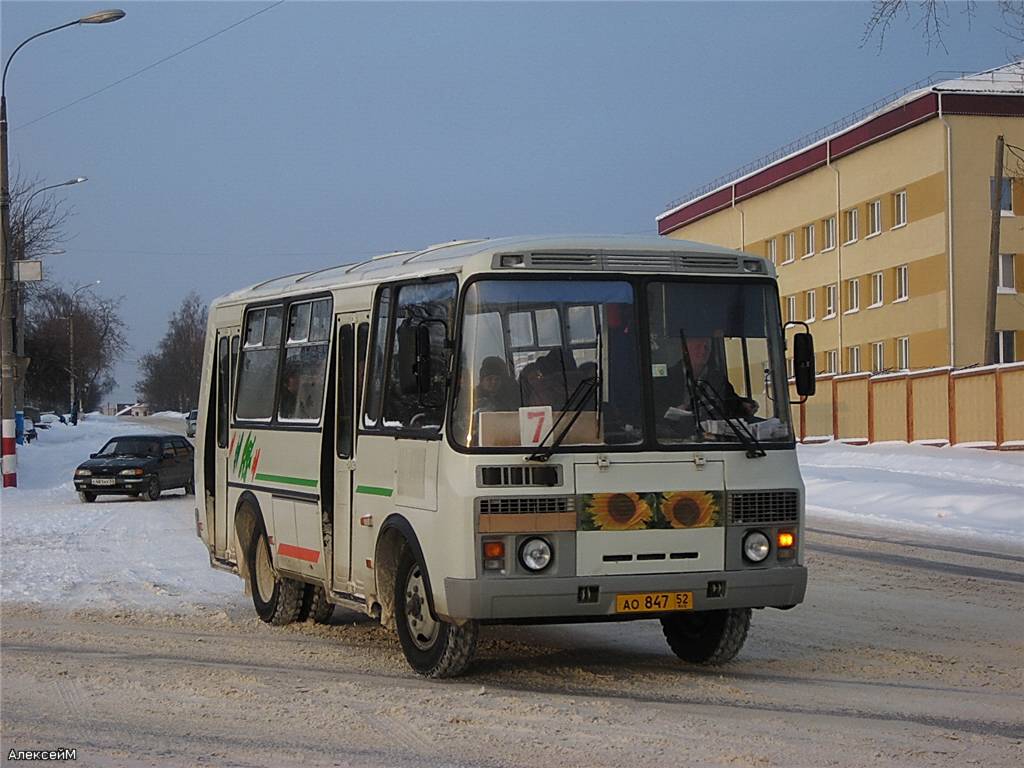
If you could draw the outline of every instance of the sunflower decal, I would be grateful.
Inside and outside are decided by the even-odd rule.
[[[641,530],[646,528],[652,517],[651,505],[637,493],[624,492],[622,493],[611,493],[595,494],[589,498],[587,508],[590,522],[595,530]]]
[[[719,509],[718,502],[714,494],[702,491],[675,491],[661,494],[660,503],[660,513],[672,528],[693,528],[714,527],[718,523]]]

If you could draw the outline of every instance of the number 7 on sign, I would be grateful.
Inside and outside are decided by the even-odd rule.
[[[525,446],[535,446],[541,443],[552,420],[552,406],[535,406],[533,407],[523,407],[519,409],[520,443]]]

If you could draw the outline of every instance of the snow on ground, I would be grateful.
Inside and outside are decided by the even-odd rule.
[[[798,449],[799,462],[807,491],[807,520],[812,527],[817,520],[831,518],[851,521],[870,522],[902,528],[987,538],[1019,537],[1024,531],[1024,452],[1002,452],[963,448],[942,448],[894,443],[855,446],[832,442],[819,445],[801,445]]]
[[[88,608],[182,613],[246,604],[239,579],[210,568],[205,548],[194,533],[194,498],[172,490],[156,503],[123,497],[102,497],[92,505],[79,501],[72,484],[73,470],[113,434],[160,431],[144,422],[92,415],[75,427],[56,424],[31,445],[19,447],[19,489],[5,489],[0,500],[0,595],[4,601],[52,603],[69,609]],[[807,491],[809,526],[827,528],[829,520],[867,522],[954,536],[1004,537],[1024,534],[1024,452],[1017,453],[888,444],[859,447],[832,443],[798,448]]]
[[[92,415],[75,427],[56,424],[29,446],[18,446],[18,489],[4,489],[0,502],[0,595],[4,601],[49,603],[68,608],[102,608],[187,612],[201,606],[218,607],[243,594],[238,578],[210,569],[204,544],[194,535],[194,498],[176,490],[166,492],[157,503],[119,496],[102,496],[94,503],[81,503],[72,483],[74,469],[114,435],[163,431],[135,421]]]

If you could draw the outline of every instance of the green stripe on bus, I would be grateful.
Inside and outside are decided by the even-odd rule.
[[[379,496],[390,497],[393,493],[393,489],[388,488],[362,485],[358,485],[355,490],[356,493]]]
[[[318,482],[316,479],[309,479],[278,475],[257,473],[254,477],[257,480],[302,486],[313,487],[317,486]]]

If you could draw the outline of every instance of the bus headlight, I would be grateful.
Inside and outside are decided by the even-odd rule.
[[[744,555],[749,561],[757,563],[765,560],[770,551],[770,542],[766,535],[759,531],[752,531],[746,535],[743,541],[743,551]]]
[[[536,572],[542,571],[550,565],[553,555],[551,545],[542,538],[530,538],[523,542],[519,550],[519,558],[521,563],[526,569]]]

